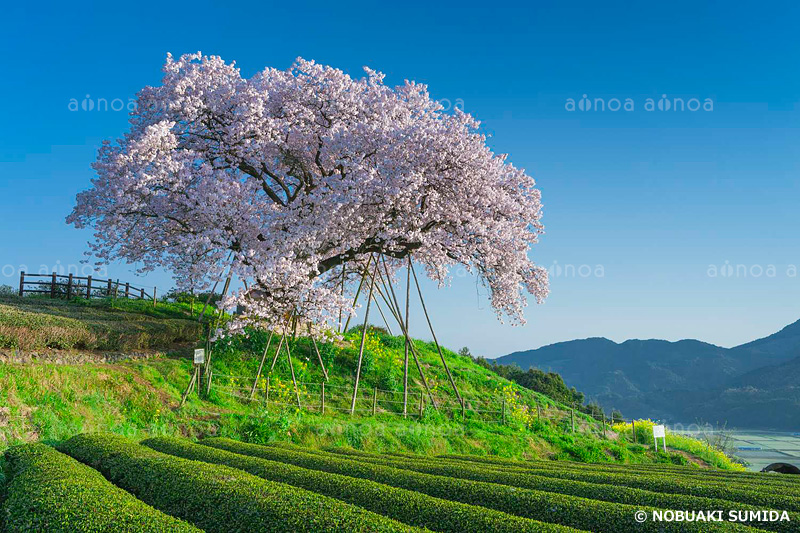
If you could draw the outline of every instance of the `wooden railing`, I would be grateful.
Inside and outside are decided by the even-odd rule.
[[[19,297],[28,294],[41,294],[48,295],[52,298],[71,298],[75,297],[86,298],[123,298],[147,300],[152,300],[155,307],[157,300],[157,290],[154,286],[149,292],[143,287],[118,280],[93,278],[93,276],[58,275],[55,271],[51,274],[27,274],[23,270],[20,274],[19,289]]]

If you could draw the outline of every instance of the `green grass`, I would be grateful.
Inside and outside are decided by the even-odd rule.
[[[202,325],[190,319],[189,304],[159,302],[155,309],[151,301],[117,299],[75,300],[68,301],[38,297],[1,296],[0,301],[0,347],[28,351],[51,349],[74,350],[107,350],[114,351],[162,349],[178,344],[195,342],[202,333]]]
[[[445,349],[444,354],[468,408],[463,418],[433,342],[415,341],[426,377],[441,407],[437,412],[426,399],[422,419],[418,419],[419,399],[424,390],[413,362],[410,366],[409,419],[402,418],[402,339],[375,328],[369,332],[365,346],[360,393],[357,403],[358,416],[348,416],[361,332],[356,329],[347,334],[344,341],[318,342],[330,378],[326,385],[326,414],[320,414],[322,372],[310,340],[301,337],[290,342],[304,410],[298,412],[285,352],[270,375],[270,400],[268,411],[260,401],[249,403],[230,395],[229,391],[248,396],[269,333],[257,330],[215,342],[212,352],[214,384],[210,397],[202,399],[193,394],[182,410],[177,408],[192,368],[186,352],[109,364],[0,364],[0,447],[38,440],[57,442],[86,431],[108,431],[132,437],[179,435],[188,437],[225,436],[255,443],[292,442],[308,447],[343,446],[377,452],[411,452],[417,454],[459,454],[604,463],[659,463],[686,462],[681,455],[657,453],[625,439],[604,438],[601,424],[577,412],[573,434],[569,408],[543,395],[518,386],[465,357]],[[79,300],[67,302],[45,298],[0,298],[0,325],[10,323],[9,316],[26,315],[32,338],[43,339],[54,331],[35,324],[65,321],[71,334],[58,337],[68,347],[91,345],[73,340],[83,334],[101,338],[92,328],[113,330],[120,340],[115,346],[139,345],[144,338],[160,349],[166,348],[173,322],[184,328],[200,328],[189,317],[189,304],[161,303],[154,309],[151,302],[131,300]],[[375,387],[379,388],[377,416],[370,416]],[[266,362],[266,374],[278,343],[274,338]],[[267,380],[261,379],[255,392],[262,401]],[[505,425],[500,420],[505,398]],[[195,316],[202,306],[195,303]]]

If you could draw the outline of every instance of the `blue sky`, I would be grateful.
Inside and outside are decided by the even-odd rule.
[[[200,51],[236,61],[246,77],[267,66],[287,69],[298,55],[334,66],[360,77],[364,65],[384,72],[390,85],[409,79],[428,84],[434,97],[445,103],[463,102],[464,109],[482,120],[492,147],[535,176],[544,195],[546,234],[531,256],[552,271],[552,293],[545,305],[528,307],[526,327],[499,324],[474,279],[456,275],[448,289],[425,288],[440,341],[451,347],[469,346],[473,352],[491,356],[581,337],[700,339],[728,347],[770,333],[800,318],[800,180],[800,43],[796,32],[800,3],[761,2],[747,6],[731,3],[652,3],[540,2],[522,5],[494,1],[475,8],[465,3],[362,3],[297,1],[236,6],[231,3],[42,4],[6,6],[0,29],[3,80],[0,84],[0,284],[16,285],[22,264],[32,271],[78,264],[90,235],[64,225],[76,193],[89,185],[96,148],[103,139],[119,137],[127,128],[126,111],[70,111],[70,99],[127,103],[143,85],[158,84],[165,55]],[[568,99],[580,100],[632,101],[633,111],[566,110]],[[661,98],[712,102],[713,110],[657,110]],[[110,265],[111,276],[134,280],[131,265]],[[141,284],[169,286],[168,273],[150,274]],[[413,333],[427,337],[419,313]],[[648,97],[657,109],[646,110]]]

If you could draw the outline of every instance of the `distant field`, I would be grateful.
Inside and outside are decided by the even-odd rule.
[[[795,531],[792,521],[800,520],[800,480],[793,477],[701,470],[671,465],[591,465],[564,462],[518,461],[488,457],[381,455],[346,449],[312,450],[289,444],[255,445],[222,438],[203,439],[200,443],[165,436],[139,442],[115,435],[85,433],[60,444],[58,452],[41,443],[13,447],[6,452],[6,497],[2,514],[7,531],[101,531],[114,524],[126,531],[280,531],[378,531],[517,532],[524,531],[546,532],[589,531],[608,533],[710,531]],[[681,522],[637,520],[635,516],[651,517],[666,510],[719,510],[723,513],[772,509],[786,521],[763,521],[754,516],[746,523]]]
[[[759,471],[771,463],[784,462],[800,467],[800,434],[781,432],[749,431],[743,430],[733,432],[732,437],[736,455],[747,461],[749,470]]]
[[[0,301],[0,348],[15,349],[26,351],[57,349],[109,350],[116,351],[162,348],[176,344],[196,341],[202,333],[202,326],[190,317],[189,304],[167,303],[160,302],[155,308],[150,301],[116,299],[66,301],[41,297],[29,297],[1,296]]]

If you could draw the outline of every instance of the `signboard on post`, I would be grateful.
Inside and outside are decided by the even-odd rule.
[[[655,444],[655,450],[658,451],[658,438],[662,438],[663,449],[666,453],[666,444],[665,435],[666,433],[664,425],[654,425],[653,428],[653,433]]]
[[[194,352],[194,364],[204,364],[205,360],[205,349],[195,349]]]

